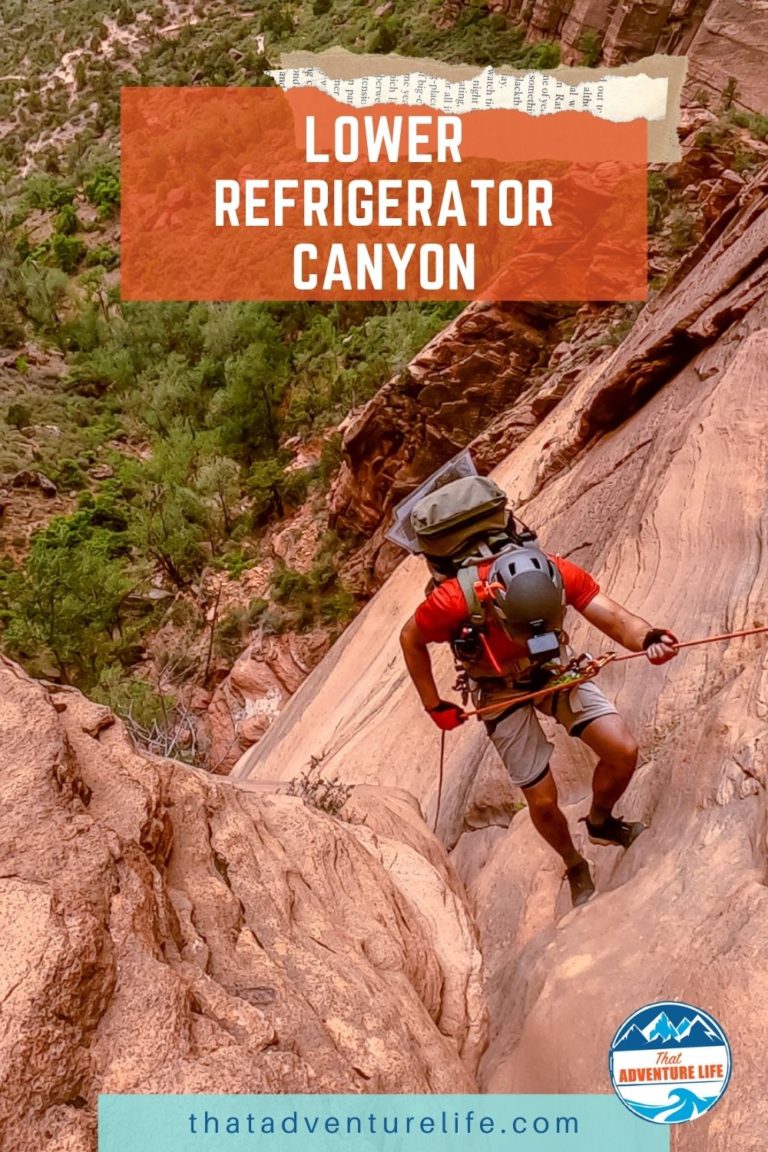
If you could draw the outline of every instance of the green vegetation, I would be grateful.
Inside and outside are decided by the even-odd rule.
[[[337,818],[341,818],[341,813],[355,786],[345,784],[337,777],[327,778],[321,774],[322,758],[312,756],[310,760],[310,765],[300,776],[292,779],[289,783],[286,793],[300,798],[308,805]]]
[[[648,175],[648,230],[651,235],[656,235],[661,231],[674,198],[666,174],[656,170],[649,170]]]
[[[695,141],[699,147],[721,153],[728,157],[729,165],[734,171],[748,176],[760,168],[765,161],[764,154],[750,147],[750,138],[762,142],[768,141],[768,117],[734,108],[731,103],[735,92],[735,86],[731,93],[724,93],[717,119],[696,132]]]
[[[24,375],[19,376],[18,399],[4,411],[11,449],[31,420],[56,426],[60,434],[41,446],[38,466],[63,490],[81,494],[73,514],[56,517],[33,540],[25,560],[0,585],[0,626],[4,648],[32,669],[119,699],[157,621],[157,611],[140,596],[153,579],[184,594],[215,566],[238,573],[250,562],[264,529],[325,488],[338,461],[338,436],[327,441],[318,464],[301,470],[287,467],[292,458],[281,445],[286,433],[316,435],[336,423],[352,403],[362,402],[458,310],[454,305],[153,305],[117,304],[98,278],[47,339],[64,347],[71,370],[63,390],[43,406],[26,397]],[[325,541],[307,575],[283,569],[275,576],[273,632],[324,625],[334,629],[352,616],[355,600],[337,581],[339,541]],[[253,614],[220,623],[215,637],[217,654],[230,653],[256,621]],[[94,482],[95,465],[106,466],[106,477]],[[124,451],[131,444],[143,446],[140,453]]]
[[[0,118],[14,120],[14,130],[0,140],[0,162],[19,167],[29,140],[37,139],[39,170],[55,176],[60,170],[87,177],[86,193],[105,217],[116,211],[119,192],[114,176],[114,156],[104,155],[103,139],[117,130],[120,87],[134,85],[269,85],[267,58],[258,51],[257,35],[264,35],[268,57],[275,59],[281,50],[306,48],[317,51],[339,44],[351,50],[436,58],[456,63],[501,64],[532,68],[553,67],[559,63],[559,45],[552,43],[524,44],[524,26],[512,23],[481,0],[468,0],[451,23],[441,19],[442,0],[415,5],[406,0],[388,0],[382,13],[360,0],[254,0],[235,5],[217,0],[180,9],[161,3],[130,3],[125,0],[68,0],[67,5],[54,5],[48,0],[3,0],[4,36],[0,42]],[[71,131],[59,132],[65,120]],[[192,11],[198,22],[187,22]]]
[[[587,28],[583,31],[578,44],[578,48],[582,55],[582,65],[588,67],[593,67],[600,62],[602,55],[602,37],[595,29]]]
[[[321,624],[326,626],[343,625],[352,617],[355,606],[353,597],[338,581],[337,570],[339,543],[330,533],[311,570],[305,574],[280,564],[273,575],[271,586],[272,598],[282,609],[274,616],[275,631],[280,631],[288,628],[304,631]]]
[[[441,4],[436,0],[417,6],[405,0],[390,0],[382,16],[376,16],[372,7],[356,0],[305,0],[294,8],[292,20],[285,15],[285,6],[279,3],[258,4],[260,10],[267,9],[264,26],[272,42],[281,47],[302,48],[317,51],[339,44],[351,50],[378,53],[395,52],[404,56],[433,57],[454,63],[503,64],[534,68],[555,67],[559,62],[559,46],[548,42],[532,45],[524,43],[525,27],[511,24],[502,13],[494,12],[481,0],[471,0],[464,5],[453,23],[447,25],[438,23]]]
[[[0,395],[0,474],[29,469],[32,436],[35,468],[55,483],[73,511],[54,517],[29,540],[7,532],[0,540],[17,558],[4,560],[0,578],[0,643],[32,671],[73,683],[127,713],[140,731],[166,731],[171,690],[190,674],[190,658],[159,654],[153,638],[166,623],[180,631],[187,650],[209,634],[212,654],[232,659],[255,627],[274,631],[341,626],[355,610],[353,597],[338,582],[339,541],[323,544],[306,574],[281,569],[275,576],[272,605],[258,599],[207,624],[198,593],[206,574],[219,568],[236,577],[258,559],[260,539],[275,521],[322,497],[340,462],[340,438],[328,432],[355,405],[362,403],[460,309],[453,305],[134,305],[121,303],[114,271],[119,261],[116,226],[120,199],[117,134],[121,85],[267,85],[268,60],[258,49],[257,33],[265,33],[271,51],[304,39],[322,18],[322,37],[363,47],[381,25],[363,5],[349,24],[347,4],[299,5],[290,16],[282,4],[196,6],[196,24],[166,5],[74,0],[64,6],[3,0],[5,36],[0,43],[0,117],[12,127],[0,139],[4,208],[0,216],[0,342],[21,350],[27,341],[67,366],[54,387],[41,385],[38,369],[19,353],[10,390]],[[297,469],[283,442],[291,436],[323,443],[318,464]],[[400,3],[404,38],[415,36],[416,22]],[[478,14],[473,11],[468,41],[480,43]],[[162,663],[164,688],[143,678]],[[148,595],[158,584],[172,600]]]
[[[5,627],[4,645],[11,653],[27,661],[35,671],[51,668],[66,683],[76,683],[87,689],[95,688],[107,667],[135,661],[137,626],[127,610],[127,601],[142,573],[137,565],[129,565],[125,518],[115,502],[92,502],[70,517],[55,518],[34,539],[22,571],[6,571],[2,587],[2,617]]]
[[[212,620],[203,601],[206,576],[215,571],[238,576],[268,553],[261,541],[275,523],[308,502],[321,514],[328,486],[341,461],[338,421],[365,401],[459,311],[458,305],[132,304],[120,302],[117,274],[119,207],[118,125],[121,87],[136,85],[270,85],[269,62],[285,49],[332,47],[470,63],[552,68],[560,60],[557,44],[524,44],[524,31],[478,0],[464,4],[452,24],[441,1],[386,0],[382,12],[361,0],[252,0],[171,5],[153,0],[67,0],[3,0],[0,51],[0,181],[0,344],[11,351],[0,387],[0,479],[26,469],[53,480],[65,509],[29,538],[0,526],[0,643],[32,671],[78,685],[130,715],[140,732],[167,732],[173,689],[213,655],[231,660],[251,632],[341,628],[356,610],[355,598],[337,580],[341,542],[327,534],[313,557],[274,569],[269,603],[259,597]],[[735,148],[734,168],[751,172],[759,159],[747,138],[768,139],[768,119],[735,110],[736,88],[725,95],[717,122],[701,134],[702,146]],[[651,228],[679,252],[689,246],[696,223],[678,206],[663,174],[650,175]],[[310,445],[313,464],[298,468],[286,440]],[[588,63],[600,56],[599,37],[585,32],[580,48]],[[154,639],[165,626],[176,631],[164,657]],[[620,317],[606,339],[618,342],[632,319]],[[149,665],[162,665],[163,686],[147,678]]]

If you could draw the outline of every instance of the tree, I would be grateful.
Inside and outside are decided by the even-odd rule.
[[[53,661],[62,680],[87,689],[96,683],[103,668],[116,658],[116,649],[123,638],[121,609],[134,584],[113,532],[106,528],[93,526],[87,513],[81,512],[69,517],[58,517],[34,537],[23,573],[9,591],[8,623],[5,642],[10,652],[28,659],[42,658]]]
[[[45,330],[58,329],[61,321],[58,310],[59,306],[66,296],[69,285],[69,278],[64,271],[58,268],[47,268],[39,266],[34,260],[27,260],[20,273],[24,297],[20,303],[24,312]]]
[[[280,435],[278,408],[288,380],[289,350],[272,315],[265,311],[261,316],[256,337],[242,352],[227,359],[225,366],[225,386],[214,398],[211,409],[211,421],[218,433],[219,444],[223,452],[248,465],[260,456],[272,454],[277,450]]]
[[[217,454],[202,463],[197,478],[196,488],[205,501],[208,508],[209,542],[214,553],[220,551],[223,543],[231,537],[236,519],[236,506],[241,497],[240,469],[234,461]]]
[[[199,444],[192,433],[177,426],[171,430],[168,438],[157,445],[150,461],[127,463],[121,475],[132,493],[130,508],[130,539],[139,554],[151,558],[177,587],[184,588],[201,572],[207,558],[203,544],[208,533],[208,510],[195,485],[198,464]]]

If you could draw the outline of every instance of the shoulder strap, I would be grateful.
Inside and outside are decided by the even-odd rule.
[[[509,541],[495,553],[485,543],[478,546],[478,554],[464,561],[462,565],[458,567],[455,574],[465,599],[470,621],[474,626],[482,626],[485,622],[485,611],[477,595],[476,584],[479,579],[479,562],[496,557],[521,547],[516,541]]]
[[[456,576],[464,597],[467,606],[468,614],[471,623],[476,626],[481,626],[485,621],[485,613],[476,593],[475,585],[479,577],[479,567],[474,566],[463,567],[458,570]]]

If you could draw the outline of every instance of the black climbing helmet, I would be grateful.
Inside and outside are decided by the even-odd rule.
[[[557,632],[562,628],[564,613],[564,587],[559,568],[538,548],[526,546],[513,549],[503,553],[494,560],[487,574],[488,604],[495,617],[509,633],[523,639],[544,633]]]

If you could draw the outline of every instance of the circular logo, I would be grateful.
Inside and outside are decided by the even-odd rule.
[[[725,1092],[731,1075],[732,1059],[729,1042],[718,1022],[708,1013],[694,1006],[679,1002],[658,1002],[639,1009],[620,1026],[612,1040],[609,1059],[609,1072],[615,1092],[628,1109],[643,1119],[660,1124],[676,1124],[692,1120],[710,1110]]]

